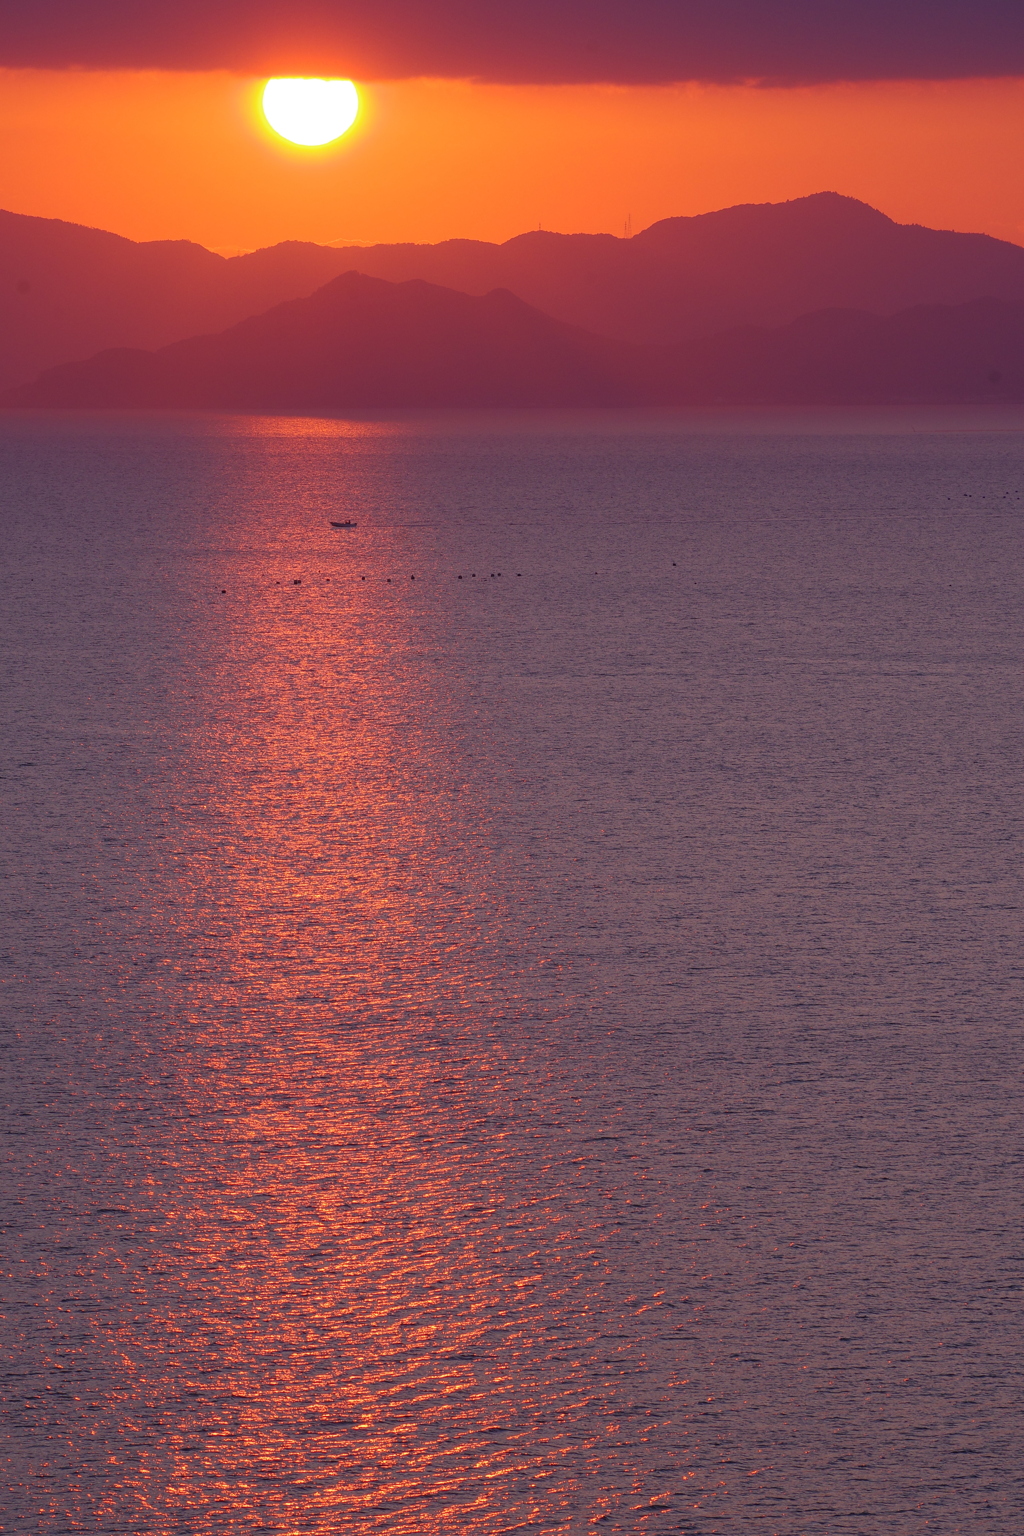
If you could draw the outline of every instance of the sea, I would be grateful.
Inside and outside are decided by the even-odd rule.
[[[150,1536],[502,1536],[519,1532],[710,1536],[1014,1536],[1024,1529],[1022,1140],[1024,632],[1024,410],[409,413],[388,419],[5,412],[0,418],[3,675],[0,1009],[6,1089],[3,1252],[4,1532]]]

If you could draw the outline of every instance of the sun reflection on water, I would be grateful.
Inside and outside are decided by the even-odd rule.
[[[519,1018],[515,964],[494,964],[504,915],[495,887],[487,797],[467,793],[457,748],[465,731],[459,703],[424,663],[420,616],[411,604],[367,602],[315,580],[277,585],[257,571],[228,578],[236,603],[205,678],[207,726],[189,757],[182,798],[191,797],[197,837],[174,887],[180,948],[192,948],[186,1056],[166,1263],[145,1276],[149,1325],[141,1356],[142,1395],[165,1416],[167,1463],[151,1458],[140,1486],[155,1514],[252,1522],[270,1513],[289,1530],[331,1528],[340,1522],[397,1532],[502,1529],[500,1511],[526,1498],[532,1520],[560,1522],[579,1507],[581,1481],[599,1476],[600,1444],[620,1428],[589,1413],[595,1386],[579,1370],[606,1349],[588,1270],[603,1268],[585,1215],[524,1180],[523,1143],[552,1136],[531,1123],[542,1049]],[[125,1330],[125,1354],[138,1353],[139,1334]]]

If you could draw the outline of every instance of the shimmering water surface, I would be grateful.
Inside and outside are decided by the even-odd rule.
[[[8,1091],[5,1262],[8,1532],[333,1533],[669,1532],[809,1536],[1021,1532],[1021,762],[1024,731],[1024,435],[1016,418],[500,416],[371,420],[9,416],[0,420],[5,676],[2,1008]]]

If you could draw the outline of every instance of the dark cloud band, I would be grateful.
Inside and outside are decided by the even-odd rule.
[[[786,84],[875,79],[938,79],[1024,75],[1024,4],[1019,0],[709,0],[205,0],[0,0],[0,66],[228,70],[244,73],[332,73],[370,80],[433,76],[525,83],[587,82],[752,81]]]

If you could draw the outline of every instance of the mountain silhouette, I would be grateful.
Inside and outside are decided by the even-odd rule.
[[[918,306],[887,317],[851,310],[823,310],[776,328],[748,326],[664,348],[595,336],[546,316],[504,289],[475,297],[416,280],[395,284],[352,272],[334,280],[308,298],[287,302],[218,334],[195,337],[155,351],[116,349],[44,372],[35,383],[11,390],[1,403],[24,407],[217,409],[292,412],[394,407],[953,402],[1024,400],[1024,304],[987,299],[960,306]]]
[[[353,263],[340,260],[331,248],[291,242],[241,257],[227,259],[189,241],[134,242],[114,234],[63,222],[0,211],[0,388],[32,378],[44,368],[115,346],[153,348],[205,331],[217,331],[288,298],[308,295]]]
[[[645,373],[655,373],[662,360],[659,352],[595,336],[546,317],[503,289],[474,297],[418,281],[394,284],[352,272],[333,280],[309,298],[290,301],[216,335],[194,337],[153,352],[119,348],[44,372],[37,382],[13,391],[6,403],[47,406],[228,408],[250,410],[303,410],[364,406],[629,404],[643,395]]]
[[[745,327],[669,350],[668,389],[672,403],[797,404],[869,404],[982,403],[1024,401],[1024,304],[983,298],[958,306],[914,306],[889,317],[842,309],[820,310],[777,328]]]
[[[200,333],[217,332],[286,300],[308,296],[338,275],[352,270],[394,282],[420,280],[481,297],[501,287],[556,319],[617,340],[656,344],[686,341],[743,325],[780,326],[812,310],[846,308],[887,316],[914,305],[956,305],[987,297],[1024,303],[1024,248],[993,238],[901,225],[855,199],[822,193],[781,204],[746,205],[703,215],[662,220],[628,240],[610,235],[564,235],[536,230],[500,244],[471,241],[336,248],[291,241],[242,256],[225,258],[187,241],[135,243],[113,234],[56,221],[0,212],[0,388],[29,380],[45,368],[114,347],[153,349]]]
[[[659,344],[689,339],[744,324],[778,326],[818,308],[852,308],[885,315],[919,304],[955,305],[986,296],[1024,302],[1024,248],[994,238],[900,225],[863,203],[831,192],[779,204],[746,205],[697,216],[662,220],[628,240],[608,235],[559,235],[536,230],[500,245],[451,240],[435,246],[377,246],[343,252],[350,268],[393,281],[419,278],[475,294],[503,286],[551,316],[618,339]]]

